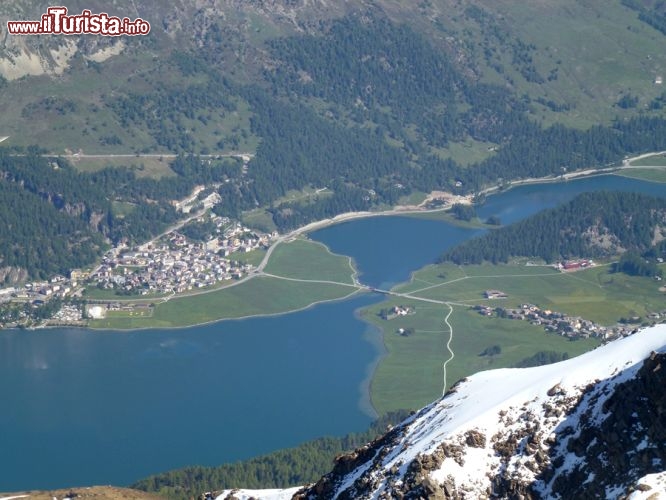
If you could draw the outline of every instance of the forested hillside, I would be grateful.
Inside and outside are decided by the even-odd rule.
[[[61,159],[56,160],[43,157],[33,152],[18,156],[0,153],[0,239],[0,280],[8,283],[18,278],[46,278],[56,273],[65,274],[70,270],[93,263],[108,245],[122,242],[141,242],[158,233],[179,217],[170,201],[187,196],[197,184],[219,182],[240,176],[240,167],[232,160],[220,160],[206,166],[196,157],[179,157],[171,164],[176,176],[161,179],[137,178],[136,173],[128,168],[110,168],[88,173],[78,171]],[[128,204],[131,208],[127,213],[117,213],[113,205],[118,203]]]
[[[628,250],[654,258],[665,257],[666,248],[662,243],[666,235],[666,199],[631,193],[615,192],[582,193],[570,202],[559,207],[543,211],[529,218],[506,227],[491,231],[480,237],[468,241],[444,254],[440,261],[451,261],[458,264],[477,264],[487,260],[493,263],[505,262],[514,257],[538,257],[550,263],[561,259],[607,257],[614,256]]]
[[[199,183],[218,190],[222,200],[215,212],[239,218],[249,211],[257,211],[269,227],[284,231],[347,211],[368,210],[394,205],[413,193],[440,190],[472,195],[486,187],[528,177],[555,176],[578,169],[618,164],[627,155],[666,149],[666,120],[663,114],[664,91],[655,79],[666,71],[665,36],[659,25],[664,9],[654,2],[634,0],[541,3],[469,1],[395,2],[259,2],[218,0],[205,10],[187,0],[175,11],[154,0],[133,1],[132,14],[152,21],[151,35],[116,41],[84,37],[71,42],[72,53],[59,62],[35,45],[37,39],[9,37],[0,44],[0,109],[0,136],[10,136],[2,144],[5,180],[37,197],[48,211],[77,227],[63,230],[70,244],[47,252],[51,259],[21,254],[30,240],[37,247],[50,236],[38,236],[30,209],[15,212],[25,229],[14,233],[22,242],[0,248],[3,266],[19,266],[35,276],[67,268],[72,261],[91,262],[105,244],[145,239],[178,218],[170,202],[185,196]],[[176,162],[146,176],[128,164],[81,166],[23,156],[35,143],[46,153],[179,153]],[[0,17],[39,17],[46,2],[23,0],[12,9],[0,8]],[[48,74],[15,79],[32,50]],[[202,160],[190,155],[247,152],[248,164]],[[603,41],[614,49],[612,65],[598,51]],[[42,40],[53,50],[64,50],[64,40]],[[0,240],[12,241],[12,227],[3,225]],[[314,196],[287,198],[288,193],[318,190]],[[576,39],[584,25],[586,39]]]
[[[472,79],[447,51],[440,51],[423,35],[376,12],[362,17],[352,16],[323,25],[320,32],[273,40],[267,43],[273,62],[255,86],[234,86],[226,82],[218,89],[237,92],[252,113],[249,132],[260,140],[256,155],[249,165],[247,183],[234,191],[238,199],[235,211],[269,205],[269,216],[281,231],[346,211],[365,210],[381,204],[394,205],[401,196],[438,189],[461,193],[473,193],[488,185],[520,178],[555,175],[590,166],[604,166],[620,161],[626,154],[666,148],[666,119],[648,114],[582,130],[559,125],[545,126],[530,118],[530,101],[506,88]],[[441,155],[441,149],[470,138],[478,143],[495,144],[489,157],[466,166]],[[291,189],[328,188],[328,195],[299,202],[272,203]],[[198,74],[211,74],[212,47],[192,56],[190,70]],[[230,199],[227,186],[222,199]]]

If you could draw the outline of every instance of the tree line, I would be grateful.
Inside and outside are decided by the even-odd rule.
[[[181,155],[170,164],[176,175],[159,179],[138,178],[133,170],[127,167],[108,168],[95,172],[80,172],[61,158],[44,158],[33,151],[14,156],[0,150],[0,210],[3,215],[0,219],[0,265],[18,267],[26,270],[31,278],[44,278],[57,274],[66,274],[70,269],[91,265],[109,245],[124,241],[131,243],[141,242],[161,232],[180,217],[171,201],[188,195],[197,184],[220,183],[241,176],[241,165],[235,160],[214,160],[203,162],[199,157]],[[135,206],[130,213],[119,215],[113,211],[113,202],[131,202]]]
[[[540,258],[547,262],[579,257],[588,258],[613,256],[625,249],[646,254],[654,250],[653,240],[655,228],[663,225],[666,218],[666,199],[634,193],[601,191],[581,194],[568,203],[552,209],[545,210],[524,220],[503,228],[497,229],[463,243],[443,254],[439,261],[449,261],[459,264],[478,264],[483,262],[502,263],[519,256]]]

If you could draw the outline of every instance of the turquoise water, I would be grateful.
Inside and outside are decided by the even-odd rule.
[[[326,244],[334,252],[352,256],[360,272],[360,281],[371,286],[386,289],[409,278],[410,273],[434,261],[444,250],[480,233],[484,230],[457,227],[442,221],[395,216],[383,216],[358,219],[321,229],[311,234],[311,238]]]
[[[355,220],[321,229],[311,234],[312,238],[324,243],[334,252],[352,256],[361,272],[361,281],[374,287],[385,287],[407,280],[411,272],[433,262],[445,250],[469,238],[481,234],[483,230],[464,229],[444,222],[406,217],[375,217]],[[512,223],[546,209],[568,201],[583,192],[606,190],[638,192],[655,196],[666,196],[666,184],[653,183],[611,175],[607,175],[557,183],[549,183],[520,186],[488,197],[485,204],[477,208],[477,214],[483,221],[492,215],[498,216],[503,224]]]
[[[302,312],[277,317],[225,322],[188,329],[126,333],[63,329],[32,331],[8,331],[0,333],[0,491],[98,484],[126,484],[155,472],[193,464],[215,464],[241,459],[296,444],[321,435],[338,435],[366,429],[372,419],[362,384],[382,348],[377,346],[379,336],[353,315],[355,310],[380,298],[366,295],[344,302],[330,303]]]
[[[319,305],[311,309],[283,316],[224,322],[186,329],[124,333],[66,329],[0,332],[0,491],[74,486],[89,484],[126,484],[152,473],[192,464],[219,464],[293,445],[320,435],[338,435],[365,429],[373,416],[367,405],[367,377],[382,351],[378,335],[354,317],[354,311],[381,298],[365,295],[346,301]],[[362,273],[361,280],[374,286],[388,286],[407,279],[411,272],[433,261],[443,250],[480,232],[436,221],[402,217],[378,217],[353,221],[319,230],[312,237],[329,245],[333,251],[353,256]],[[666,196],[666,186],[611,176],[562,183],[524,186],[491,197],[478,211],[482,218],[497,214],[506,224],[564,201],[585,190],[622,189]]]
[[[477,213],[483,220],[492,215],[498,216],[503,224],[508,224],[534,214],[543,209],[550,208],[567,201],[584,192],[605,190],[610,191],[622,191],[635,192],[662,197],[666,196],[666,183],[654,183],[613,175],[605,175],[568,181],[561,183],[535,184],[516,187],[500,194],[489,196],[485,204],[477,209]]]

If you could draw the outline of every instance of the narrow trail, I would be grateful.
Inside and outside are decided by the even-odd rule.
[[[479,275],[465,276],[447,281],[445,282],[422,288],[408,292],[411,294],[419,293],[430,290],[436,288],[442,287],[453,283],[470,279],[475,279],[480,278],[484,279],[493,278],[518,277],[531,277],[550,276],[554,276],[558,274],[551,272],[547,273],[537,273],[517,274],[495,275]]]
[[[444,322],[448,328],[449,332],[449,337],[446,343],[446,348],[450,355],[443,363],[442,367],[443,371],[443,384],[442,395],[446,394],[447,386],[447,365],[455,358],[455,354],[451,347],[451,343],[453,339],[453,328],[449,321],[449,319],[454,310],[452,305],[466,305],[463,304],[414,296],[408,293],[399,293],[385,290],[373,289],[376,292],[382,293],[391,296],[396,296],[408,298],[413,300],[444,305],[448,307],[449,311],[445,317]]]
[[[263,272],[262,275],[265,276],[288,281],[307,283],[315,283],[336,285],[350,287],[360,290],[367,290],[367,286],[360,285],[353,283],[348,283],[326,280],[309,279],[299,278],[294,278],[277,275],[269,273]]]
[[[452,341],[453,337],[453,328],[449,322],[449,318],[453,312],[453,308],[452,305],[447,303],[446,305],[449,307],[449,311],[444,320],[449,329],[450,334],[447,342],[446,347],[450,354],[450,357],[444,361],[443,366],[443,384],[442,395],[446,394],[447,384],[447,367],[448,363],[454,359],[455,355],[450,345]]]

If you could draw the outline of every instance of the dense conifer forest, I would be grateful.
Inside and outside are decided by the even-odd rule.
[[[439,50],[427,36],[376,11],[322,23],[318,30],[266,40],[264,49],[271,61],[249,80],[234,79],[217,64],[229,41],[213,27],[196,51],[185,47],[173,51],[165,63],[185,81],[147,81],[128,92],[109,94],[89,109],[95,114],[103,112],[117,120],[123,130],[140,131],[153,141],[145,150],[157,147],[182,154],[169,166],[174,175],[148,179],[127,166],[80,173],[61,159],[38,158],[36,149],[7,149],[0,157],[0,205],[17,208],[0,226],[0,256],[3,266],[20,267],[36,278],[91,263],[106,246],[122,241],[139,242],[157,233],[179,218],[170,202],[188,195],[196,185],[215,186],[222,199],[214,212],[236,218],[249,209],[264,208],[280,232],[344,212],[391,206],[414,191],[444,190],[459,194],[475,194],[485,187],[528,177],[557,176],[572,170],[616,164],[630,154],[666,149],[666,118],[641,111],[606,125],[575,129],[559,124],[545,126],[530,117],[535,101],[504,86],[480,81],[449,52]],[[246,116],[246,126],[234,125],[231,135],[219,135],[218,147],[256,138],[256,152],[245,168],[236,160],[203,160],[189,153],[199,149],[194,140],[215,120]],[[48,113],[68,117],[88,110],[73,98],[49,97],[24,107],[26,117]],[[464,166],[438,152],[463,139],[494,145],[486,158]],[[541,76],[530,61],[536,49],[515,39],[510,44],[516,63],[534,84]],[[487,27],[509,43],[482,9],[470,7],[464,15]],[[279,201],[288,191],[326,188],[325,195],[308,197],[306,201]],[[125,148],[121,132],[104,134],[105,144]],[[121,214],[112,209],[117,202],[131,204],[132,209]],[[474,215],[457,207],[456,216],[467,219]],[[508,255],[495,254],[489,260],[504,260]],[[61,242],[53,242],[56,233],[64,235]]]
[[[666,199],[633,193],[617,192],[582,193],[570,202],[556,208],[543,211],[529,218],[506,227],[490,231],[482,236],[468,241],[446,252],[439,260],[462,264],[477,264],[487,261],[494,263],[508,262],[511,258],[520,256],[538,258],[550,263],[563,259],[582,258],[611,257],[628,250],[646,257],[663,257],[664,244],[655,245],[655,233],[663,231],[666,220]],[[627,257],[619,265],[618,270],[642,268],[631,263],[636,259]]]
[[[161,179],[137,178],[135,172],[128,168],[110,168],[88,173],[78,171],[61,159],[43,157],[33,153],[14,155],[0,152],[0,211],[3,215],[0,219],[0,267],[23,268],[31,278],[45,278],[93,263],[104,249],[121,241],[141,242],[160,232],[180,217],[170,201],[188,195],[195,185],[215,183],[240,174],[240,169],[233,160],[217,161],[209,166],[194,156],[176,158],[171,165],[177,176]],[[133,207],[129,213],[121,215],[114,213],[113,202],[130,202]]]

